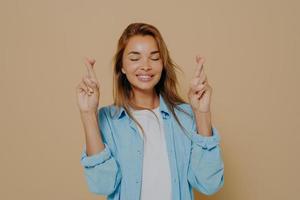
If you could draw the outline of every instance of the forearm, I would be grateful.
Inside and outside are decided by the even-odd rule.
[[[105,147],[103,143],[103,141],[101,137],[100,132],[98,125],[97,117],[97,113],[82,113],[80,114],[84,129],[85,134],[86,146],[86,154],[89,156],[96,154],[102,151]]]
[[[196,125],[198,133],[200,133],[204,136],[212,136],[212,131],[211,116],[211,112],[202,113],[198,111],[193,110],[195,117]]]

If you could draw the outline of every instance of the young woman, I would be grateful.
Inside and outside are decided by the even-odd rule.
[[[107,106],[103,106],[98,111],[98,105],[100,93],[98,80],[94,71],[95,60],[91,59],[86,60],[87,73],[77,88],[77,100],[81,118],[84,127],[86,143],[83,147],[80,163],[83,167],[89,190],[94,193],[107,196],[108,200],[189,200],[194,199],[192,187],[208,196],[216,192],[224,185],[224,166],[221,154],[220,144],[220,137],[217,130],[211,123],[211,115],[210,108],[212,89],[203,70],[204,57],[196,56],[197,65],[194,77],[191,81],[188,95],[189,103],[185,102],[179,95],[176,88],[177,80],[175,72],[176,66],[170,57],[167,47],[159,31],[153,25],[142,23],[133,23],[126,28],[120,38],[118,44],[117,51],[114,57],[114,104]]]

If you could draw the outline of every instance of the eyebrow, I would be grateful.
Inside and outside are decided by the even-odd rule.
[[[131,54],[138,54],[139,56],[140,52],[134,51],[132,51],[128,53],[128,55]],[[160,52],[157,50],[156,51],[152,51],[150,54],[152,55]]]

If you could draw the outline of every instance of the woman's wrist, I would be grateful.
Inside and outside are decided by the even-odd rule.
[[[195,119],[196,123],[197,131],[205,136],[211,136],[212,134],[211,114],[211,112],[210,111],[206,112],[194,111]]]
[[[80,111],[80,115],[83,117],[87,117],[97,115],[97,110],[95,111]]]

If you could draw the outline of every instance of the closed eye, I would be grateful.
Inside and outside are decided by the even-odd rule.
[[[151,60],[156,61],[160,60],[160,58],[151,58]],[[140,59],[129,59],[132,61],[138,61]]]

